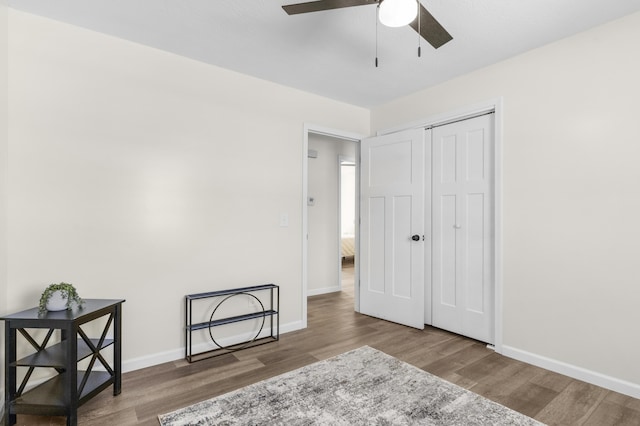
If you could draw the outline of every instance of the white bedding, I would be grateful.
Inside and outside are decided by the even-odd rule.
[[[342,237],[341,242],[341,256],[344,257],[354,256],[355,252],[355,246],[354,237]]]

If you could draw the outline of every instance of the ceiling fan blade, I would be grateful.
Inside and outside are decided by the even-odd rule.
[[[377,4],[378,0],[321,0],[317,1],[314,1],[296,4],[284,5],[282,7],[288,15],[306,13],[334,9],[373,4]]]
[[[453,38],[435,18],[420,3],[420,30],[418,30],[418,18],[415,19],[410,25],[415,31],[420,33],[420,35],[436,49],[440,47],[453,39]]]

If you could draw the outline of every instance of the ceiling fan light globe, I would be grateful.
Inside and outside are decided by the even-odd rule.
[[[383,25],[391,27],[400,27],[410,24],[417,17],[418,9],[418,5],[417,0],[384,0],[379,7],[379,20]]]

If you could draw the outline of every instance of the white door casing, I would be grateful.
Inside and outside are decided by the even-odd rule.
[[[364,139],[361,145],[361,226],[360,257],[360,312],[420,329],[424,328],[424,205],[425,166],[424,129],[413,129],[388,135]],[[415,235],[418,241],[411,239]]]
[[[424,200],[425,205],[424,214],[425,237],[424,258],[424,266],[425,270],[424,275],[424,295],[425,299],[424,308],[424,320],[425,324],[432,325],[432,289],[431,284],[432,242],[432,231],[431,227],[432,221],[432,186],[431,182],[432,176],[432,129],[428,128],[424,130],[425,152],[425,177]]]
[[[491,114],[474,118],[434,128],[432,132],[432,274],[432,325],[490,343],[495,342],[494,303],[495,298],[494,247],[494,122]]]

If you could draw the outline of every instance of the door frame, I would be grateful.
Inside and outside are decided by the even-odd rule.
[[[495,339],[494,350],[498,353],[503,354],[503,224],[503,108],[503,97],[499,97],[466,106],[447,112],[438,114],[416,121],[378,131],[376,135],[383,135],[413,128],[426,128],[443,125],[487,113],[494,112],[494,263],[495,282],[494,307],[494,333]],[[431,274],[425,274],[425,295],[432,293]]]
[[[307,204],[308,192],[308,164],[309,134],[323,135],[356,143],[356,156],[355,160],[356,166],[356,217],[359,218],[359,200],[360,184],[359,180],[360,154],[360,142],[364,137],[363,135],[331,128],[311,123],[304,123],[303,130],[302,165],[302,196],[301,200],[302,216],[302,231],[301,235],[302,251],[301,284],[302,328],[307,328],[307,320],[308,310],[307,306],[308,288],[308,208]],[[359,312],[359,230],[356,226],[355,244],[354,273],[354,310]]]

